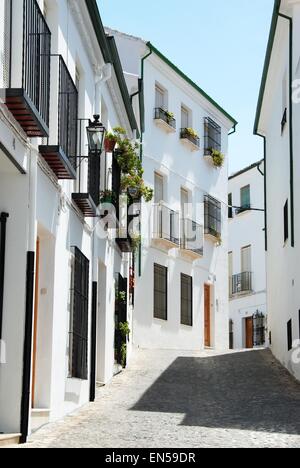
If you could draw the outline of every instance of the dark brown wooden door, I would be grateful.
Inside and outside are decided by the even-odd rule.
[[[246,321],[246,348],[248,349],[252,349],[253,347],[253,318],[247,318]]]
[[[209,285],[205,285],[204,304],[205,324],[205,347],[211,347],[211,292],[210,287]]]

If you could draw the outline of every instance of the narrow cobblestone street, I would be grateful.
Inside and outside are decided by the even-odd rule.
[[[96,403],[88,406],[65,420],[43,428],[32,436],[26,448],[86,448],[90,447],[117,448],[187,448],[210,447],[300,447],[300,386],[274,359],[269,351],[244,352],[219,355],[210,351],[199,354],[167,351],[138,351],[135,356],[129,369],[115,378],[110,385],[98,390]]]

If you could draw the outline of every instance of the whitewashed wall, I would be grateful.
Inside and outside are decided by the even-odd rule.
[[[267,278],[269,323],[270,330],[272,334],[272,350],[276,357],[287,367],[290,372],[300,379],[300,365],[293,359],[294,351],[288,351],[287,336],[287,322],[292,319],[293,329],[293,340],[299,340],[300,278],[298,263],[299,259],[300,220],[297,206],[300,198],[299,185],[299,159],[297,155],[300,149],[299,133],[296,129],[300,122],[300,113],[299,104],[293,104],[294,118],[294,176],[295,220],[295,247],[291,247],[291,215],[289,209],[289,237],[288,242],[284,243],[284,233],[283,210],[287,199],[291,204],[290,191],[290,168],[289,121],[282,136],[280,130],[280,125],[282,117],[282,85],[284,76],[289,66],[289,39],[288,22],[279,18],[278,27],[272,56],[261,117],[258,130],[267,137],[267,195],[268,229]],[[294,17],[294,37],[293,78],[299,78],[299,58],[300,54],[299,41],[300,19],[300,6],[298,1],[289,6],[285,0],[282,5],[286,13]]]
[[[167,255],[150,246],[149,232],[152,230],[147,221],[152,207],[151,203],[143,206],[142,227],[143,244],[142,249],[141,277],[137,278],[137,287],[134,317],[134,345],[149,348],[204,349],[204,283],[212,283],[212,345],[217,348],[228,349],[228,261],[227,257],[228,247],[227,198],[228,174],[227,170],[228,156],[228,132],[232,124],[205,99],[156,56],[152,55],[145,62],[144,70],[145,118],[146,131],[143,140],[143,161],[145,172],[145,183],[154,188],[154,171],[160,172],[164,176],[167,183],[165,201],[170,208],[176,210],[180,210],[180,188],[186,188],[190,194],[194,221],[204,224],[203,208],[204,194],[208,193],[222,202],[222,247],[217,247],[208,240],[205,241],[204,258],[193,264],[177,257],[176,251],[172,251]],[[143,42],[137,39],[113,32],[116,38],[129,86],[133,89],[133,78],[139,76],[141,59],[148,51]],[[203,158],[204,117],[212,117],[222,128],[222,150],[226,156],[226,163],[221,170],[212,168]],[[154,262],[169,267],[169,318],[167,322],[153,320],[153,274]],[[153,122],[155,103],[155,85],[156,81],[168,91],[168,110],[174,113],[177,121],[177,131],[173,134],[167,134]],[[192,276],[194,281],[194,327],[180,326],[180,273],[185,273]],[[179,130],[181,126],[181,104],[188,107],[191,111],[193,121],[190,126],[196,130],[201,138],[201,148],[199,152],[192,152],[183,145],[179,138]],[[196,204],[201,207],[197,213]]]
[[[241,249],[251,245],[251,262],[252,284],[253,291],[251,293],[232,297],[229,304],[230,317],[233,321],[234,329],[234,348],[239,349],[244,348],[246,344],[245,327],[245,318],[253,316],[258,311],[265,314],[267,313],[266,300],[266,265],[265,244],[264,221],[264,211],[247,211],[238,215],[233,208],[233,219],[229,219],[229,252],[232,252],[233,264],[233,275],[243,273],[241,270]],[[251,207],[258,210],[264,210],[264,179],[257,166],[229,179],[229,193],[232,194],[232,202],[235,207],[241,207],[241,188],[250,185]]]

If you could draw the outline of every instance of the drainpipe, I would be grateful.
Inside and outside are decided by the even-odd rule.
[[[152,54],[153,52],[151,45],[152,44],[148,44],[148,47],[150,50],[148,54],[142,58],[141,63],[141,79],[142,85],[141,89],[138,94],[142,92],[144,93],[144,88],[143,84],[144,84],[145,62]],[[143,137],[145,129],[144,128],[144,111],[143,114],[140,110],[140,158],[142,163],[143,161]],[[141,277],[142,263],[141,265],[142,257],[142,247],[140,243],[139,248],[139,277]]]
[[[1,213],[0,218],[1,233],[0,234],[0,358],[1,356],[1,351],[2,329],[3,311],[4,295],[5,262],[6,242],[6,228],[7,220],[9,216],[7,213]]]
[[[268,249],[268,229],[267,224],[268,220],[267,205],[267,141],[265,136],[261,134],[257,133],[255,134],[263,139],[264,151],[264,159],[263,157],[264,163],[264,173],[262,174],[264,177],[264,212],[265,222],[264,220],[265,228],[265,250],[267,253]],[[258,168],[259,172],[261,173],[260,169]]]
[[[25,324],[24,339],[23,362],[22,400],[21,403],[21,436],[20,443],[26,443],[28,435],[30,411],[31,379],[32,355],[33,326],[34,304],[34,285],[35,269],[36,231],[36,211],[37,189],[37,164],[38,156],[36,150],[31,150],[29,157],[30,164],[29,171],[29,184],[28,207],[28,218],[29,222],[28,237],[27,265],[26,280]]]
[[[293,18],[283,14],[279,10],[278,14],[281,18],[289,22],[289,84],[290,88],[289,99],[289,105],[290,133],[290,187],[291,209],[291,246],[295,248],[295,234],[294,211],[294,150],[293,127],[293,101],[292,97],[293,91]]]
[[[232,130],[228,135],[229,136],[230,136],[236,133],[236,130],[237,124],[235,124]]]

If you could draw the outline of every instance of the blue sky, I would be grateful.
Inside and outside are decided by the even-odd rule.
[[[144,0],[98,0],[103,23],[107,26],[150,40],[155,46],[197,83],[232,115],[239,121],[238,133],[230,138],[230,172],[235,171],[263,157],[261,140],[253,135],[253,127],[256,107],[274,0],[190,0],[186,3],[181,0],[148,1]]]

